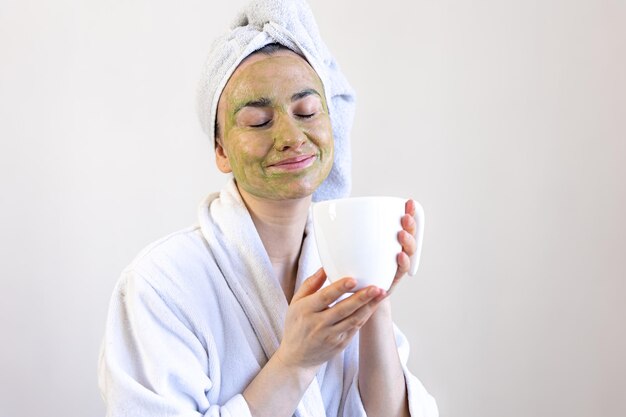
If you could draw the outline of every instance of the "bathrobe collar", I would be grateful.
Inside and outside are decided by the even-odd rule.
[[[288,305],[282,289],[276,278],[269,258],[248,211],[232,177],[222,191],[208,196],[199,207],[199,221],[202,232],[226,282],[240,304],[252,326],[267,359],[271,358],[279,346],[283,335],[286,313]],[[312,275],[321,265],[315,244],[310,214],[305,230],[305,237],[301,251],[296,284],[296,292],[303,280]],[[320,389],[315,378],[302,398],[295,414],[302,417],[316,417],[325,415]]]

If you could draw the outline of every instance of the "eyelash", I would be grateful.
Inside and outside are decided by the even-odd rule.
[[[265,126],[269,124],[271,120],[271,119],[263,123],[254,125],[250,125],[250,127],[255,128],[260,128]]]
[[[264,127],[269,124],[272,120],[273,119],[270,119],[265,122],[260,124],[252,125],[250,125],[250,127],[255,128],[260,128]],[[305,115],[299,114],[295,114],[295,116],[300,117],[298,118],[309,119],[311,118],[317,113],[313,112],[315,113],[307,114],[303,114]]]

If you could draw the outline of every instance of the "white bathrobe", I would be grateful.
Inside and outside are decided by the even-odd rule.
[[[242,393],[279,346],[288,305],[283,292],[273,273],[271,263],[233,180],[221,192],[210,195],[199,207],[199,225],[172,234],[150,245],[124,270],[112,296],[100,359],[99,378],[101,393],[107,403],[107,417],[159,417],[172,416],[251,417],[250,411]],[[322,366],[300,402],[295,414],[300,417],[344,416],[349,417],[366,416],[358,391],[358,336],[346,350]],[[396,328],[396,339],[408,389],[410,410],[413,417],[434,417],[438,415],[436,404],[417,378],[406,369],[408,343]],[[320,267],[311,225],[309,220],[299,262],[296,288]]]

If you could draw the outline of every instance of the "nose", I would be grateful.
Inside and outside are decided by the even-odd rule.
[[[274,148],[279,151],[284,151],[290,149],[297,149],[306,141],[306,137],[304,133],[293,118],[285,114],[281,114],[280,116],[276,117],[273,128],[273,132]]]

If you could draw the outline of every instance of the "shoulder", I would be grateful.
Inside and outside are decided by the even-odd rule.
[[[129,286],[146,289],[169,301],[177,301],[188,300],[191,295],[209,292],[210,281],[222,276],[208,247],[207,243],[198,226],[194,225],[167,235],[146,246],[124,270],[118,285],[122,289]]]
[[[174,232],[159,239],[149,244],[141,250],[128,267],[132,269],[136,268],[140,268],[148,263],[152,262],[156,259],[163,257],[170,258],[176,258],[190,250],[196,251],[205,247],[205,241],[201,233],[199,225],[194,225],[184,229]]]
[[[200,230],[198,224],[184,229],[174,232],[155,241],[145,247],[139,253],[126,269],[141,272],[150,272],[158,268],[162,273],[173,272],[176,270],[184,271],[189,268],[193,268],[194,264],[198,262],[206,262],[207,258],[210,254],[206,241]]]

